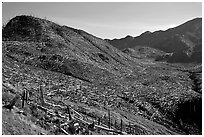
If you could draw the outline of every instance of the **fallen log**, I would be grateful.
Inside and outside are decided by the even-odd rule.
[[[96,127],[109,132],[112,132],[123,135],[127,135],[127,133],[125,132],[117,131],[113,129],[110,129],[99,125],[95,125],[95,127]],[[91,123],[83,120],[83,119],[73,117],[78,120],[79,120],[84,123],[91,124]]]
[[[61,128],[59,129],[62,130],[66,135],[70,135],[69,134],[65,129]]]

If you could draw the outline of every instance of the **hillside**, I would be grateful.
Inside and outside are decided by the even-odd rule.
[[[129,36],[124,38],[119,39],[107,40],[110,44],[121,50],[125,49],[126,48],[133,48],[139,46],[145,46],[154,48],[159,49],[165,52],[169,53],[173,53],[172,57],[168,59],[168,62],[178,62],[189,63],[194,62],[201,63],[202,61],[202,19],[200,18],[196,18],[194,19],[189,21],[185,23],[174,28],[171,28],[165,31],[156,31],[152,33],[148,31],[140,35],[141,36],[133,37]]]
[[[18,100],[14,105],[14,110],[9,111],[6,107],[2,107],[3,115],[3,122],[2,120],[4,134],[15,134],[15,131],[9,132],[8,128],[13,124],[8,122],[9,117],[20,119],[21,116],[25,118],[24,122],[29,123],[37,128],[36,132],[31,132],[35,134],[43,132],[42,134],[201,134],[202,105],[201,70],[201,66],[193,65],[188,65],[170,64],[162,62],[155,62],[149,59],[145,60],[138,58],[134,58],[112,46],[107,42],[83,31],[65,26],[61,26],[50,21],[30,16],[17,16],[9,21],[3,30],[2,54],[2,79],[3,83],[2,98],[3,105],[12,104],[12,99],[19,96]],[[27,98],[25,106],[21,108],[24,99],[23,95]],[[75,124],[79,124],[80,128],[74,127]],[[19,134],[28,134],[21,131]],[[16,116],[17,111],[20,117]],[[4,121],[8,121],[6,125]],[[9,113],[11,115],[4,115]]]
[[[165,52],[160,50],[148,47],[139,46],[135,47],[134,46],[134,50],[133,48],[128,48],[121,51],[129,55],[134,58],[143,59],[148,59],[156,61],[163,60],[167,59],[168,57],[167,58],[168,53]]]

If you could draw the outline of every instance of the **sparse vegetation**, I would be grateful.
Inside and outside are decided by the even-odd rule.
[[[2,95],[2,105],[12,104],[15,109],[10,112],[3,106],[3,114],[2,125],[4,134],[83,134],[168,134],[201,134],[202,104],[201,71],[199,66],[194,64],[190,66],[178,64],[171,64],[163,62],[156,62],[150,59],[140,59],[132,57],[115,48],[105,41],[80,30],[58,25],[49,21],[29,16],[17,16],[10,21],[3,30],[3,36],[2,49],[2,80],[3,84]],[[18,122],[25,130],[13,131],[9,131],[9,126],[15,127]],[[26,126],[28,123],[35,126],[36,132],[27,132]],[[15,95],[23,95],[22,99],[10,104]],[[8,120],[12,116],[17,119],[15,124]],[[25,120],[23,122],[23,115]]]

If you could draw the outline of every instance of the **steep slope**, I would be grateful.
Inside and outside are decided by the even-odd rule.
[[[43,67],[47,69],[53,69],[56,71],[67,71],[65,73],[79,77],[78,74],[82,78],[91,81],[93,75],[87,74],[87,70],[92,70],[89,72],[97,76],[97,75],[94,68],[96,67],[101,69],[101,73],[111,73],[119,75],[125,74],[131,72],[127,67],[131,65],[130,58],[121,52],[114,48],[109,44],[105,42],[101,39],[95,37],[81,30],[78,30],[64,26],[60,26],[49,21],[44,20],[27,16],[18,16],[10,21],[7,25],[3,31],[3,38],[5,39],[21,41],[25,41],[28,43],[16,43],[16,48],[11,47],[12,52],[17,53],[21,50],[24,50],[21,52],[32,52],[35,56],[34,58],[30,58],[25,61],[26,64],[30,64],[34,65],[33,62],[38,66]],[[82,63],[87,67],[90,68],[86,70],[82,67],[80,67]],[[48,60],[52,61],[51,64],[46,64]],[[100,79],[102,76],[98,76],[99,77],[94,79]],[[19,60],[25,59],[19,57]],[[7,49],[10,50],[9,45]],[[32,42],[38,42],[37,44]],[[53,65],[55,67],[49,67]],[[76,72],[72,71],[75,70]],[[120,57],[120,59],[117,58]]]
[[[108,121],[107,115],[111,110],[111,119],[117,124],[112,130],[117,131],[119,123],[122,119],[124,126],[132,125],[134,132],[127,131],[131,128],[122,127],[122,131],[131,134],[175,134],[201,134],[201,125],[200,120],[202,119],[201,112],[202,92],[198,89],[200,91],[195,91],[196,83],[189,70],[197,67],[193,66],[179,66],[161,62],[153,62],[150,60],[142,60],[137,58],[133,58],[119,50],[115,48],[105,41],[83,31],[59,25],[49,21],[29,16],[17,16],[8,23],[3,30],[2,58],[3,84],[5,88],[3,89],[4,99],[7,100],[7,94],[23,94],[10,89],[19,83],[31,94],[29,102],[29,108],[34,105],[40,105],[39,95],[40,85],[45,85],[44,98],[46,103],[45,107],[51,111],[53,116],[55,111],[59,111],[65,117],[60,117],[60,121],[64,122],[67,121],[67,109],[65,112],[66,105],[70,105],[74,115],[75,122],[79,122],[84,129],[87,129],[87,122],[89,124],[97,119],[101,119],[103,123],[103,129],[107,129]],[[56,126],[47,116],[47,112],[41,112],[40,108],[35,108],[37,115],[31,109],[28,113],[34,113],[34,121],[45,129],[53,130]],[[2,101],[5,105],[9,101]],[[104,134],[111,134],[107,130]],[[181,115],[183,110],[187,113]],[[43,122],[47,124],[43,127]],[[157,127],[157,131],[155,133],[155,127]],[[59,134],[59,131],[54,134]]]
[[[169,29],[165,31],[157,31],[152,33],[150,32],[146,32],[137,37],[130,39],[125,38],[119,39],[108,40],[111,44],[119,49],[130,48],[132,48],[138,46],[146,46],[159,49],[169,53],[174,53],[172,57],[167,61],[172,62],[196,62],[201,63],[202,61],[202,20],[201,18],[198,18],[191,20],[181,25],[174,28]],[[127,43],[125,44],[122,43]]]

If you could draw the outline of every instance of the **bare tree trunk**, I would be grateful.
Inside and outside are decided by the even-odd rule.
[[[98,125],[100,125],[100,116],[98,119]]]
[[[26,92],[27,91],[23,90],[22,101],[22,108],[24,108],[24,104],[25,98],[26,94],[25,96]]]
[[[51,85],[50,83],[51,83],[49,79],[48,83],[49,91],[50,93]]]
[[[111,127],[111,121],[110,114],[110,110],[108,110],[109,124],[108,122],[109,126],[109,130]]]
[[[67,104],[67,109],[69,116],[69,120],[72,120],[72,118],[69,106]]]
[[[122,133],[123,124],[122,117],[121,120],[121,129],[120,129]]]
[[[41,104],[43,107],[45,103],[44,98],[43,91],[44,93],[44,88],[41,84],[40,86],[40,96]]]

